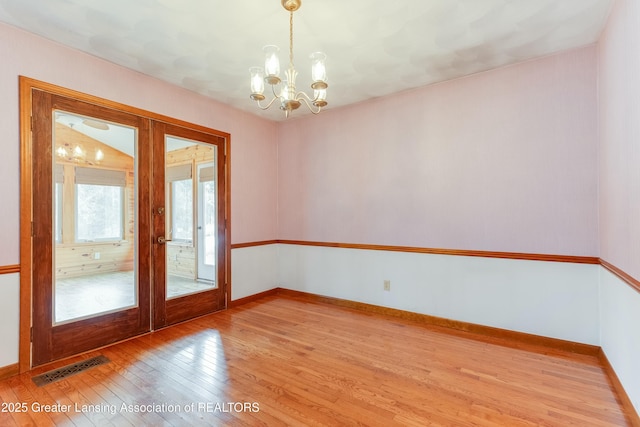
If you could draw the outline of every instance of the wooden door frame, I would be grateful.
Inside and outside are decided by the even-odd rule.
[[[222,137],[225,139],[224,147],[225,155],[225,214],[226,226],[224,235],[225,247],[225,277],[223,282],[226,306],[229,306],[231,294],[231,262],[230,209],[231,205],[230,194],[230,149],[231,135],[227,133],[123,104],[19,75],[20,147],[21,145],[20,172],[20,307],[19,340],[19,369],[21,373],[32,369],[31,355],[32,317],[32,271],[33,267],[32,256],[33,183],[31,119],[33,105],[31,94],[34,89],[75,99],[100,106],[179,126]]]

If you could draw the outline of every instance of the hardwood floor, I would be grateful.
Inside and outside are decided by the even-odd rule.
[[[61,362],[0,382],[0,425],[139,426],[234,425],[300,426],[333,425],[408,426],[632,426],[631,418],[623,412],[616,395],[596,357],[498,345],[487,338],[422,325],[411,321],[283,296],[272,296]],[[30,377],[101,353],[112,361],[43,387],[37,387]],[[15,412],[24,405],[26,412]]]

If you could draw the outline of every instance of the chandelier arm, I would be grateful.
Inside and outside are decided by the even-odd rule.
[[[305,100],[305,98],[310,102],[314,102],[318,100],[318,98],[317,97],[313,98],[308,95],[307,94],[306,92],[302,91],[301,91],[296,94],[296,99],[301,100]]]
[[[266,106],[262,106],[261,102],[258,100],[256,100],[256,103],[260,109],[265,110],[271,107],[271,106],[275,101],[279,99],[279,97],[275,97],[271,99],[271,100]]]
[[[274,85],[271,85],[272,93],[275,98],[280,98],[280,94],[276,93],[275,87],[276,89],[277,84]]]
[[[303,97],[297,97],[297,99],[301,101],[305,104],[312,114],[319,114],[322,108],[323,107],[317,107],[317,110],[314,110],[314,109],[307,99],[312,100],[303,92],[299,92],[305,96]]]

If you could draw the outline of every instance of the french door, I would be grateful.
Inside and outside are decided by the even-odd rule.
[[[190,129],[161,122],[153,122],[153,205],[154,259],[157,263],[155,270],[154,327],[161,327],[224,308],[226,295],[220,285],[225,275],[225,210],[222,202],[225,198],[224,138]],[[209,239],[201,238],[208,233]]]
[[[32,366],[38,365],[102,346],[224,308],[225,304],[226,251],[225,226],[225,137],[149,119],[142,116],[34,89],[32,93]]]

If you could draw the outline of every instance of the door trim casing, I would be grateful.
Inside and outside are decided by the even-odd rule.
[[[32,298],[33,263],[32,258],[32,230],[33,210],[32,153],[31,116],[33,107],[31,94],[33,90],[39,90],[108,108],[175,125],[222,137],[224,138],[225,165],[225,212],[226,226],[224,235],[225,267],[225,277],[223,283],[226,303],[228,307],[231,294],[231,262],[230,209],[231,205],[230,194],[230,147],[231,137],[229,133],[224,132],[127,105],[23,76],[19,76],[20,148],[20,303],[19,338],[19,369],[21,373],[31,370]]]

